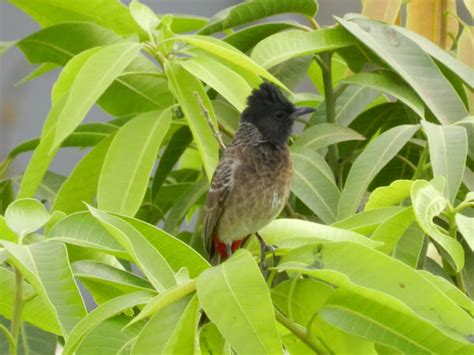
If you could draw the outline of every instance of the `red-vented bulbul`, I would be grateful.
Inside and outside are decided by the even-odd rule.
[[[254,89],[247,100],[247,106],[241,115],[240,126],[232,142],[227,148],[214,173],[205,206],[204,226],[203,235],[207,251],[212,259],[216,251],[224,261],[239,247],[242,240],[265,226],[279,214],[286,203],[289,195],[292,179],[292,166],[288,146],[288,141],[295,118],[315,110],[307,107],[296,107],[272,84],[265,82],[258,89]]]

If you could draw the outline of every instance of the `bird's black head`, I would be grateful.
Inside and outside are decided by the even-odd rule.
[[[265,81],[258,89],[254,89],[251,94],[247,99],[247,106],[242,115],[242,121],[251,123],[257,127],[265,139],[273,143],[280,144],[285,144],[290,136],[295,118],[306,113],[314,111],[314,109],[306,107],[295,107],[281,92],[276,86]]]

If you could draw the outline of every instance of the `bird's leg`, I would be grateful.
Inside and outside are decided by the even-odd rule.
[[[273,264],[277,263],[276,262],[276,257],[275,253],[276,247],[272,245],[267,245],[263,239],[258,232],[255,232],[256,236],[260,243],[261,261],[261,267],[262,269],[266,269],[268,267],[265,260],[265,255],[267,251],[271,251],[273,258]]]
[[[226,248],[227,258],[230,258],[233,253],[232,250],[232,243],[226,243],[225,246]]]

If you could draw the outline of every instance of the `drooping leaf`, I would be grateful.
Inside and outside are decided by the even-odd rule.
[[[197,278],[197,292],[200,303],[209,318],[217,327],[224,337],[237,352],[252,353],[269,353],[278,354],[282,353],[280,340],[277,332],[274,312],[269,292],[257,265],[249,252],[245,250],[239,250],[226,262],[204,272]],[[258,303],[258,308],[254,306]]]
[[[92,331],[99,325],[106,320],[118,314],[127,309],[138,305],[145,304],[152,298],[154,294],[148,291],[140,291],[117,297],[97,307],[78,323],[71,333],[69,338],[64,347],[63,353],[67,355],[69,354],[73,354],[78,347],[83,338]]]
[[[340,192],[336,184],[332,171],[324,159],[317,153],[313,151],[313,147],[300,147],[294,146],[291,151],[291,155],[294,167],[294,176],[292,190],[299,199],[304,203],[319,217],[326,223],[330,223],[336,220],[337,203],[338,203]]]
[[[66,248],[62,243],[54,242],[49,242],[37,243],[27,246],[18,245],[8,242],[4,242],[4,247],[8,251],[10,260],[33,286],[35,290],[45,303],[54,310],[56,316],[61,329],[62,335],[67,338],[74,327],[86,314],[86,310],[78,288],[73,278],[68,259]]]
[[[120,244],[129,254],[131,258],[139,267],[156,289],[161,292],[177,283],[173,272],[166,260],[160,253],[140,232],[127,222],[117,217],[110,215],[91,206],[88,206],[90,212]]]
[[[461,100],[449,82],[441,73],[432,59],[419,47],[408,38],[396,31],[393,27],[362,18],[355,18],[349,21],[338,18],[337,20],[366,46],[370,48],[373,52],[396,71],[415,91],[427,105],[441,123],[446,124],[452,123],[466,116],[467,112]]]
[[[371,181],[377,174],[398,152],[419,128],[419,125],[401,125],[386,131],[370,143],[358,157],[353,164],[350,171],[340,197],[338,205],[338,219],[346,217],[356,211],[360,203],[362,197]]]
[[[161,143],[169,128],[171,121],[171,111],[168,109],[161,112],[157,111],[141,114],[121,127],[113,139],[105,157],[98,182],[97,195],[98,207],[105,210],[131,216],[135,215],[139,208],[145,195],[149,181],[149,177],[153,168]]]
[[[334,50],[355,44],[353,37],[341,27],[329,28],[308,32],[296,30],[278,33],[268,37],[257,44],[252,52],[252,59],[265,68],[270,68],[291,58],[309,55],[321,52]]]
[[[464,264],[464,253],[461,244],[456,240],[443,231],[433,222],[433,218],[439,215],[447,207],[448,201],[435,187],[426,181],[420,180],[412,184],[411,193],[411,197],[416,219],[423,230],[438,244],[447,252],[452,259],[453,266],[457,271],[461,270]]]
[[[216,14],[209,24],[200,31],[199,34],[207,35],[258,20],[267,17],[285,13],[298,13],[312,18],[316,15],[318,8],[317,2],[313,0],[294,0],[290,1],[268,0],[257,0],[259,1],[246,2],[227,8]]]
[[[321,123],[310,127],[302,132],[296,139],[294,145],[297,146],[309,147],[313,150],[317,150],[336,143],[351,140],[364,140],[364,137],[350,128],[329,123]]]
[[[408,87],[395,76],[389,73],[380,72],[378,73],[359,73],[348,77],[341,80],[342,83],[370,87],[393,96],[400,100],[416,112],[420,118],[424,118],[424,106],[418,95],[410,88]]]

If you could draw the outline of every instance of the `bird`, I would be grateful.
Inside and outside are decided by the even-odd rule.
[[[245,239],[255,233],[261,243],[263,260],[265,244],[257,232],[278,216],[288,200],[292,181],[293,169],[288,144],[295,118],[314,111],[312,107],[297,107],[284,96],[278,87],[269,82],[264,82],[257,88],[253,89],[247,99],[247,105],[241,114],[239,127],[231,143],[226,148],[211,179],[204,210],[203,227],[203,236],[205,247],[211,261],[215,263],[226,260],[237,250]]]

